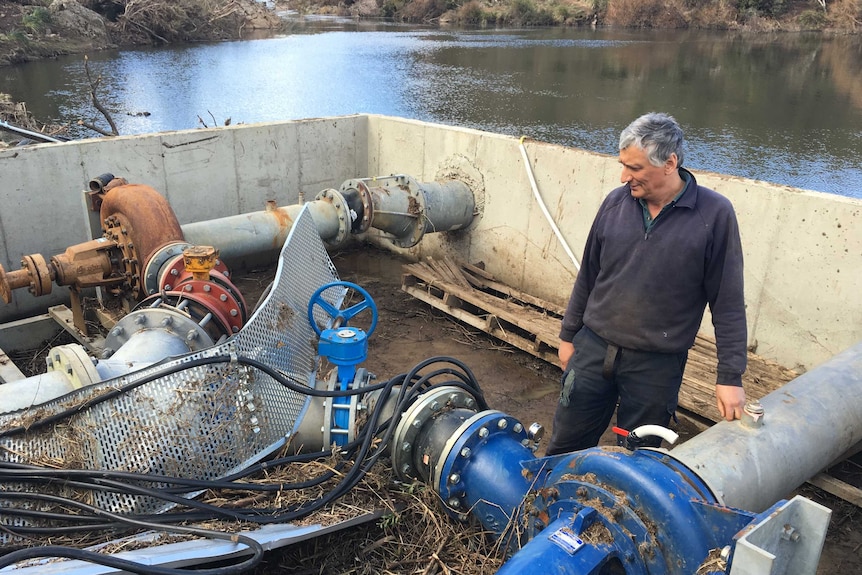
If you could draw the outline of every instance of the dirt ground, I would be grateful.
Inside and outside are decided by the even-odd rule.
[[[341,279],[353,282],[366,289],[375,302],[379,313],[378,326],[369,339],[369,357],[363,365],[382,381],[407,371],[424,359],[441,356],[457,358],[470,369],[481,386],[490,408],[515,416],[526,426],[536,421],[546,427],[546,434],[536,455],[542,455],[546,447],[559,390],[560,369],[474,329],[414,298],[401,290],[402,265],[407,262],[374,248],[365,247],[331,255]],[[363,555],[364,550],[392,541],[397,536],[373,522],[268,554],[252,575],[366,574],[384,572]],[[786,498],[798,493],[831,509],[832,517],[820,563],[815,575],[862,574],[862,509],[810,485],[805,485]],[[274,269],[235,274],[234,281],[252,307],[271,280]],[[487,566],[468,572],[451,569],[428,570],[435,562],[426,560],[417,570],[415,565],[384,571],[390,573],[491,573],[496,568]],[[839,469],[842,479],[857,486],[862,485],[862,465],[847,460]],[[698,425],[682,416],[674,427],[682,442],[697,433]],[[438,546],[438,541],[422,541],[414,547],[424,546],[430,557]],[[614,443],[614,435],[609,430],[602,439],[603,444]],[[399,536],[402,545],[415,545]]]
[[[546,434],[537,454],[542,455],[546,447],[559,390],[560,369],[486,335],[415,299],[400,289],[402,261],[370,247],[362,251],[333,254],[333,260],[341,279],[354,282],[366,289],[375,301],[379,314],[378,326],[369,340],[369,359],[364,365],[381,379],[405,372],[422,360],[434,356],[451,356],[463,361],[474,373],[491,408],[513,415],[526,425],[537,422],[545,426]],[[831,522],[817,575],[862,573],[862,509],[807,484],[796,492],[833,510]],[[674,427],[682,441],[697,433],[695,425],[683,417]],[[843,468],[845,480],[862,479],[862,468],[848,461]],[[607,432],[601,442],[608,445],[614,441],[613,433]]]

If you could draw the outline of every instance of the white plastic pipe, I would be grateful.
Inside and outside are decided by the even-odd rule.
[[[666,441],[671,445],[675,443],[679,437],[677,433],[665,427],[657,425],[648,424],[648,425],[639,426],[631,432],[639,438],[643,438],[655,436],[661,438]]]
[[[549,212],[540,194],[524,144],[525,137],[521,137],[519,145],[533,193],[545,217],[552,229],[565,251],[572,261],[577,271],[580,271],[580,265],[578,261]]]

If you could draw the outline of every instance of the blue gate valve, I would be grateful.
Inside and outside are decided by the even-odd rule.
[[[311,327],[319,337],[318,350],[319,355],[326,357],[328,361],[337,367],[339,390],[347,391],[356,377],[356,367],[367,359],[368,339],[376,328],[378,317],[377,307],[368,292],[352,282],[336,281],[324,285],[317,289],[310,299],[308,306],[308,317]],[[336,444],[342,445],[346,442],[347,434],[343,432],[348,429],[350,417],[350,396],[333,397],[333,430]],[[322,297],[325,291],[339,287],[352,289],[363,297],[361,301],[346,308],[340,309]],[[371,323],[367,332],[358,327],[348,325],[349,321],[368,308],[371,312]],[[314,317],[314,311],[319,305],[332,321],[332,328],[320,329]]]

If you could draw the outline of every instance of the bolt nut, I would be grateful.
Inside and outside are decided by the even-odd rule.
[[[460,452],[460,456],[464,458],[469,458],[471,454],[472,453],[470,448],[468,447],[463,447]]]
[[[485,427],[481,427],[478,433],[478,434],[480,438],[484,439],[488,437],[490,433],[488,429]]]
[[[508,422],[505,418],[501,418],[497,423],[497,427],[502,430],[507,428],[508,424]]]
[[[449,483],[454,485],[455,484],[459,483],[461,479],[459,474],[455,473],[454,473],[450,475],[449,479]]]

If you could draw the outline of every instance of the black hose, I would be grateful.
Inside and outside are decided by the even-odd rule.
[[[460,387],[475,397],[480,411],[488,407],[472,372],[457,359],[445,357],[429,358],[410,370],[378,385],[338,392],[324,392],[296,384],[281,373],[255,360],[244,357],[219,356],[197,359],[154,373],[77,407],[48,418],[53,422],[102,401],[166,375],[197,366],[234,361],[262,371],[283,385],[301,393],[326,397],[345,396],[382,390],[382,397],[390,397],[397,387],[395,416],[385,422],[380,421],[385,401],[378,401],[357,439],[341,448],[342,454],[355,461],[335,486],[322,496],[275,512],[257,509],[226,509],[183,497],[179,494],[205,489],[223,489],[267,491],[294,489],[317,485],[335,476],[332,470],[310,480],[294,484],[264,484],[238,483],[234,481],[264,470],[289,463],[314,460],[331,454],[327,452],[296,455],[254,464],[239,472],[215,481],[113,471],[48,469],[20,463],[0,462],[0,480],[19,483],[55,483],[61,479],[67,486],[155,498],[193,509],[154,516],[126,516],[116,514],[63,497],[39,493],[0,491],[0,499],[28,499],[55,503],[85,511],[84,516],[16,509],[12,515],[80,523],[65,527],[8,527],[11,533],[65,533],[75,531],[138,527],[195,534],[199,536],[238,541],[248,546],[254,556],[243,563],[215,569],[194,571],[206,575],[224,575],[238,573],[259,563],[262,549],[254,540],[247,537],[189,527],[165,526],[166,522],[226,518],[259,524],[282,523],[299,519],[333,502],[353,488],[382,456],[394,433],[398,419],[420,393],[445,385]],[[15,551],[0,558],[0,568],[27,559],[52,556],[86,560],[135,573],[149,573],[155,575],[174,575],[188,571],[148,566],[78,549],[58,546],[49,546]],[[422,375],[420,371],[435,363],[451,363],[457,368],[443,367]],[[441,376],[456,376],[456,381],[432,384],[432,380]],[[141,486],[140,481],[168,485],[158,489]],[[14,509],[3,505],[4,514]],[[8,429],[0,437],[10,434]]]

